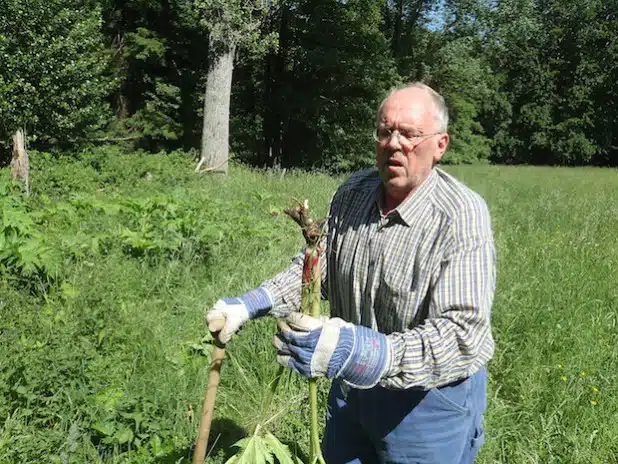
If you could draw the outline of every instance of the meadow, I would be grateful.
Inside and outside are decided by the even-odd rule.
[[[220,297],[242,294],[285,267],[304,242],[296,226],[282,212],[292,197],[307,199],[319,216],[325,214],[329,198],[346,176],[332,177],[321,173],[260,171],[233,164],[228,176],[193,174],[193,159],[184,153],[126,155],[111,148],[87,151],[72,159],[31,152],[31,196],[23,197],[4,169],[0,178],[1,225],[0,236],[0,463],[189,463],[208,376],[211,339],[203,324],[203,312]],[[477,463],[617,463],[618,455],[618,173],[613,169],[579,168],[515,167],[485,165],[444,167],[485,197],[491,211],[499,259],[498,286],[491,319],[498,349],[490,364],[489,406],[485,421],[486,441]],[[268,410],[264,408],[277,368],[271,341],[276,328],[273,318],[251,322],[230,342],[217,399],[208,462],[222,463],[237,451],[231,446],[260,423],[302,458],[307,453],[309,437],[306,381],[286,373]],[[319,393],[323,408],[329,383],[321,380]]]

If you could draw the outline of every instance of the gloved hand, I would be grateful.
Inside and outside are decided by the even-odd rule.
[[[273,305],[271,296],[265,288],[261,287],[252,290],[239,297],[219,299],[211,309],[205,315],[206,323],[211,331],[216,332],[220,327],[221,320],[223,319],[225,323],[218,334],[218,338],[221,343],[226,344],[230,339],[241,327],[247,321],[265,315],[269,312]]]
[[[323,376],[330,378],[340,378],[355,388],[370,388],[376,385],[389,369],[391,361],[391,349],[390,342],[385,335],[366,327],[348,323],[339,318],[324,318],[318,319],[295,312],[278,322],[279,331],[274,340],[274,345],[278,350],[277,361],[284,366],[288,367],[305,376],[313,378]]]

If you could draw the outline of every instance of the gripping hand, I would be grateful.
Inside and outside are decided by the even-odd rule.
[[[263,316],[269,312],[272,307],[272,299],[269,293],[266,289],[260,287],[249,292],[239,297],[219,299],[211,309],[205,315],[206,323],[209,329],[213,332],[219,331],[218,338],[221,343],[226,344],[230,339],[244,324],[248,320]],[[219,327],[224,320],[223,328]]]
[[[390,343],[385,335],[366,327],[348,323],[339,318],[324,318],[318,319],[299,313],[293,313],[278,322],[279,331],[274,340],[274,345],[278,350],[277,361],[284,366],[290,368],[307,377],[315,377],[340,378],[355,388],[370,388],[376,385],[386,373],[390,365],[391,353]]]

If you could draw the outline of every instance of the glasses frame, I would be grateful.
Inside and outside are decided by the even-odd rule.
[[[442,132],[438,132],[427,134],[423,134],[415,135],[410,138],[403,136],[398,129],[393,130],[389,128],[383,127],[377,127],[373,132],[373,137],[376,142],[381,143],[389,143],[394,133],[398,134],[397,135],[397,141],[402,145],[412,145],[412,141],[415,139],[425,139],[432,136],[442,134]],[[386,139],[382,140],[379,138],[378,133],[380,130],[384,130],[388,131],[389,135]]]

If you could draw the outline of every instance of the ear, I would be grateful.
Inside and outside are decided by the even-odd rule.
[[[438,163],[441,159],[445,152],[448,146],[449,142],[449,135],[445,133],[440,135],[440,137],[437,143],[436,151],[434,155],[434,163]]]

